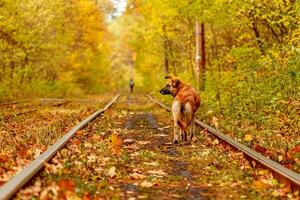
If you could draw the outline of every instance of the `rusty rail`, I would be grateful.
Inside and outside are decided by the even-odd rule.
[[[236,149],[242,152],[247,156],[252,159],[256,162],[259,163],[274,173],[281,182],[287,183],[291,185],[292,189],[296,189],[299,190],[300,186],[300,174],[297,173],[289,169],[270,159],[253,150],[245,145],[241,143],[240,143],[229,136],[224,134],[212,127],[204,123],[199,120],[195,120],[195,123],[201,127],[207,130],[221,140],[230,145]],[[149,95],[146,95],[151,101],[157,104],[161,107],[165,109],[170,112],[171,108],[163,104]]]

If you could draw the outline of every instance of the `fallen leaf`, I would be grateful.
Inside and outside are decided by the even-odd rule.
[[[146,176],[142,174],[135,172],[129,175],[132,179],[142,179],[146,178]]]
[[[110,136],[109,140],[110,144],[110,148],[113,155],[115,155],[120,156],[121,152],[121,148],[123,143],[121,139],[118,137],[116,133],[114,133]]]
[[[154,136],[161,137],[167,137],[169,135],[163,134],[157,134]]]
[[[168,174],[162,170],[149,170],[148,173],[158,175],[162,175],[163,176]]]
[[[66,200],[81,200],[81,198],[76,195],[77,194],[71,191],[66,191],[68,192],[64,192],[66,193],[64,194],[66,198]]]
[[[96,134],[92,136],[92,140],[97,141],[103,140],[101,139],[103,138],[99,135],[96,135]]]
[[[219,122],[218,124],[219,120],[219,119],[215,117],[213,117],[211,122],[213,126],[214,125],[217,129],[219,126]]]
[[[138,144],[143,145],[150,143],[150,141],[138,141]]]
[[[253,148],[258,152],[263,154],[266,153],[267,149],[263,147],[258,144],[256,144],[252,146],[254,147]]]
[[[85,133],[81,130],[80,130],[76,132],[76,135],[79,136],[83,136],[84,134]]]
[[[116,176],[116,168],[117,167],[113,166],[109,168],[111,169],[108,170],[108,176],[110,176],[112,178]]]
[[[213,143],[211,144],[216,145],[220,144],[219,143],[219,140],[218,139],[214,139]]]
[[[263,182],[259,180],[255,181],[254,181],[252,185],[253,185],[254,188],[259,190],[266,189],[267,188],[267,184],[266,184]]]
[[[300,150],[300,144],[297,145],[289,151],[292,152],[290,153],[294,154],[298,153]]]
[[[75,187],[75,183],[71,180],[67,179],[68,180],[64,179],[62,180],[60,180],[58,184],[59,188],[62,190],[70,191],[74,191]]]
[[[0,162],[4,162],[3,163],[7,161],[8,160],[8,156],[4,155],[0,155]]]
[[[135,142],[135,140],[134,139],[126,138],[128,139],[124,139],[123,142],[125,144],[131,144]]]
[[[141,188],[142,187],[149,188],[153,186],[155,184],[147,181],[142,181],[144,182],[140,183]]]
[[[254,135],[246,134],[244,138],[245,141],[250,142],[254,139],[253,136]]]
[[[160,165],[156,162],[149,162],[151,163],[147,162],[144,162],[145,165],[156,166]]]

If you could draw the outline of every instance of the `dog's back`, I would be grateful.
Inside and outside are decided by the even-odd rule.
[[[200,98],[195,89],[188,85],[184,84],[182,88],[180,88],[176,96],[175,95],[175,99],[182,103],[180,104],[185,104],[190,103],[191,107],[191,112],[194,113],[196,112],[200,105]]]

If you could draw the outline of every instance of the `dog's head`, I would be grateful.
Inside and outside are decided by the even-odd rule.
[[[181,82],[178,78],[171,76],[166,76],[165,79],[167,79],[167,82],[165,87],[160,90],[160,93],[164,95],[168,95],[169,94],[173,96],[176,96],[177,92],[178,94],[179,87],[181,83]]]

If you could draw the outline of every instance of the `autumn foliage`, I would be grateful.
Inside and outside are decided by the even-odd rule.
[[[16,0],[18,1],[5,0],[0,2],[0,98],[21,97],[30,95],[41,96],[55,96],[80,94],[84,92],[95,92],[105,88],[105,83],[109,80],[106,77],[109,67],[107,63],[107,54],[108,50],[105,41],[106,26],[104,10],[105,5],[91,1],[73,0],[61,1],[63,0],[49,1],[41,0],[26,1]]]

